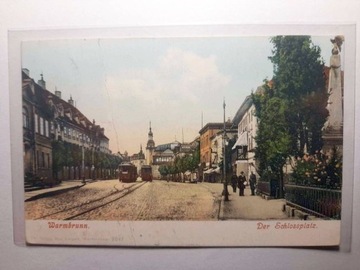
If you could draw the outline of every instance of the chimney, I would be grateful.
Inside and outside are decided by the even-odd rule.
[[[42,79],[38,80],[38,84],[43,88],[46,89],[46,83],[43,79],[43,74],[40,74],[41,78]]]
[[[70,96],[70,100],[69,98],[68,103],[72,105],[73,107],[74,105],[74,99],[73,101],[72,96]]]
[[[59,91],[58,92],[57,87],[55,87],[55,95],[59,98],[61,99],[61,91]]]

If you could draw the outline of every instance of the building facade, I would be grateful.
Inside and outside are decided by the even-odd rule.
[[[238,110],[233,120],[233,124],[237,126],[238,138],[236,142],[233,147],[234,154],[233,157],[233,166],[236,170],[236,174],[239,175],[242,170],[248,178],[252,172],[257,175],[256,170],[255,149],[256,145],[255,138],[257,131],[257,119],[255,115],[255,107],[252,101],[251,96],[247,96],[242,104]],[[257,91],[261,91],[260,87]]]
[[[22,84],[22,97],[23,105],[22,109],[23,119],[23,145],[24,171],[25,181],[34,180],[52,184],[52,141],[50,135],[51,112],[48,106],[42,106],[46,104],[46,100],[44,99],[43,90],[41,86],[37,84],[24,73]]]
[[[140,146],[140,149],[139,153],[135,154],[131,156],[130,157],[130,162],[136,166],[138,175],[140,175],[142,165],[146,165],[146,160],[144,152],[143,154],[142,146]]]
[[[212,159],[212,145],[211,138],[212,138],[217,134],[224,129],[224,123],[208,123],[199,131],[200,137],[200,180],[204,179],[204,172],[210,169],[212,169],[213,165],[217,165],[218,164],[213,164]],[[225,124],[225,128],[227,129],[231,127],[233,123],[227,122]]]
[[[83,177],[94,177],[96,173],[99,175],[103,174],[95,170],[94,163],[95,159],[100,159],[101,155],[110,155],[109,144],[109,139],[105,136],[105,132],[103,128],[95,124],[95,120],[91,121],[75,107],[72,97],[66,102],[61,97],[61,92],[56,89],[55,94],[46,89],[46,83],[42,75],[40,80],[37,83],[31,78],[28,69],[23,69],[22,76],[22,91],[23,135],[24,161],[24,169],[25,181],[40,181],[45,184],[49,183],[53,184],[58,181]],[[81,153],[82,151],[87,153],[87,160],[86,169],[81,162]],[[70,154],[69,149],[72,150]]]

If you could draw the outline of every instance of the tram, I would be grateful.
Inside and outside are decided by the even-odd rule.
[[[142,180],[145,181],[150,181],[150,183],[153,179],[152,172],[152,167],[149,165],[144,165],[140,167],[142,168],[141,169],[140,171]]]
[[[119,181],[127,183],[134,182],[136,181],[138,176],[137,174],[137,170],[136,166],[130,163],[123,163],[119,165]]]

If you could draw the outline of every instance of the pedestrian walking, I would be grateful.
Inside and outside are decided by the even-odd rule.
[[[251,193],[252,197],[253,196],[255,195],[256,181],[256,176],[252,171],[251,174],[249,178]]]
[[[240,196],[244,196],[244,192],[245,186],[246,178],[243,171],[241,171],[240,176],[238,178],[239,195]]]
[[[234,193],[236,193],[236,189],[238,180],[238,178],[235,171],[234,171],[231,178],[231,183],[233,190]]]

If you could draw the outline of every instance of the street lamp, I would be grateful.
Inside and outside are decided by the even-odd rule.
[[[84,153],[84,134],[82,134],[82,183],[86,184],[85,177],[85,168]]]
[[[226,130],[225,113],[225,109],[226,105],[225,103],[225,99],[224,97],[223,106],[224,111],[223,135],[223,168],[224,186],[224,200],[227,201],[229,200],[229,196],[227,179],[226,174]]]
[[[92,162],[91,171],[92,179],[95,180],[95,173],[94,158],[94,150],[95,146],[94,141],[91,146],[92,152]]]

